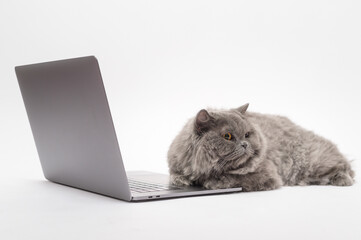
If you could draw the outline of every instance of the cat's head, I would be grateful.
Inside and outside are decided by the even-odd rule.
[[[208,174],[218,175],[247,167],[254,166],[253,160],[257,161],[262,151],[264,142],[261,134],[257,127],[250,123],[246,112],[248,107],[248,103],[238,108],[226,111],[208,111],[204,109],[198,112],[193,123],[193,130],[197,140],[196,148],[194,152],[192,168],[196,172]]]

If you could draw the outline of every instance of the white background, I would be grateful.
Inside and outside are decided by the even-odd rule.
[[[201,109],[207,107],[232,108],[250,101],[250,111],[279,114],[287,116],[300,125],[332,140],[353,163],[358,178],[360,172],[361,98],[361,5],[359,1],[181,1],[65,1],[24,1],[0,0],[0,239],[65,239],[84,237],[88,239],[137,239],[141,237],[165,239],[173,238],[216,239],[227,237],[247,239],[361,239],[361,190],[359,182],[350,188],[327,187],[287,187],[276,191],[181,199],[137,204],[132,204],[49,183],[44,180],[14,71],[14,66],[32,63],[90,55],[95,55],[99,61],[125,165],[128,170],[149,170],[167,173],[166,154],[172,140],[186,121]]]

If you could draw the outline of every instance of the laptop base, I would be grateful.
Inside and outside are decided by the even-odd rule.
[[[150,192],[140,193],[131,192],[131,202],[138,201],[144,201],[164,199],[185,197],[217,194],[238,192],[242,191],[242,188],[219,189],[215,190],[211,190],[205,189],[201,187],[192,186],[190,187],[175,187],[176,189],[167,190]],[[165,185],[169,185],[169,175],[163,174],[144,171],[127,171],[128,179],[132,179],[143,182],[147,183],[151,183]]]

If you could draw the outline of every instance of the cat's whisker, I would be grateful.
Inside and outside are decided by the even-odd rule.
[[[217,165],[217,171],[216,169],[217,173],[216,171],[217,174],[221,173],[224,169],[225,165],[229,163],[229,161],[224,159],[221,159],[219,162],[221,163]]]
[[[247,148],[246,150],[246,154],[247,153],[252,156],[253,154],[254,156],[255,151],[253,149],[249,148]]]
[[[223,158],[219,160],[218,161],[217,163],[211,171],[210,174],[215,175],[217,175],[221,173],[223,167],[226,163],[226,162]]]

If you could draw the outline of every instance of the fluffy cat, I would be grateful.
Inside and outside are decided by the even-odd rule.
[[[200,185],[207,189],[213,189],[239,187],[243,187],[243,191],[256,191],[276,189],[283,185],[310,185],[314,184],[323,185],[349,186],[353,184],[354,173],[349,163],[332,142],[298,126],[285,117],[247,112],[248,103],[236,109],[226,110],[200,110],[195,118],[190,119],[172,143],[168,152],[168,162],[171,180],[172,184],[185,186],[192,185]]]

